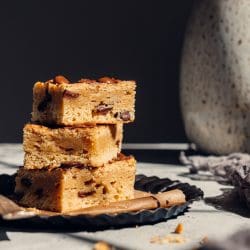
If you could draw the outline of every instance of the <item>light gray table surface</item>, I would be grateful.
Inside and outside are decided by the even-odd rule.
[[[103,240],[115,245],[129,249],[190,249],[197,246],[203,237],[206,236],[210,239],[221,239],[240,229],[250,227],[250,219],[239,214],[216,209],[212,206],[208,205],[203,201],[192,203],[190,210],[183,215],[171,220],[153,225],[149,225],[115,230],[109,230],[94,232],[61,233],[55,232],[51,233],[45,232],[37,232],[7,231],[8,241],[0,241],[0,249],[8,250],[17,249],[29,250],[30,249],[58,249],[62,250],[71,249],[77,250],[89,249],[93,249],[93,242]],[[175,179],[194,184],[201,188],[204,192],[206,197],[212,197],[222,194],[221,188],[229,188],[228,186],[224,186],[212,181],[194,181],[187,177],[181,175],[188,172],[187,168],[182,166],[139,162],[137,166],[137,174],[153,175]],[[15,172],[18,166],[22,165],[23,154],[21,144],[0,144],[0,174],[4,173],[11,174]],[[184,227],[184,231],[183,236],[187,239],[187,243],[181,244],[154,244],[150,243],[150,239],[154,236],[164,236],[172,232],[178,223],[183,223]]]

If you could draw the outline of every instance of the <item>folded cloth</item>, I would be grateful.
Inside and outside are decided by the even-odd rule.
[[[234,234],[230,237],[229,238],[222,241],[213,242],[209,242],[197,249],[200,250],[236,250],[234,249],[241,250],[249,250],[250,242],[250,229],[244,229],[246,230],[242,230]]]
[[[184,152],[181,152],[180,157],[180,161],[181,163],[190,167],[190,173],[197,173],[200,171],[208,171],[212,173],[214,175],[223,177],[226,179],[231,180],[231,178],[232,174],[236,172],[234,171],[239,171],[239,176],[244,177],[250,170],[250,156],[249,154],[239,153],[233,153],[227,156],[186,156]]]
[[[207,171],[211,173],[215,176],[222,177],[224,181],[226,181],[236,187],[238,191],[240,198],[245,201],[250,209],[250,155],[243,153],[234,153],[227,156],[186,156],[184,152],[181,152],[180,159],[181,163],[190,167],[190,173],[193,174],[197,173],[200,171]]]

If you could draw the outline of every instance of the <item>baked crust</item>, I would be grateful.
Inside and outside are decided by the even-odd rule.
[[[76,162],[85,166],[99,167],[117,157],[117,155],[121,150],[121,145],[123,133],[123,124],[121,123],[111,125],[101,125],[90,127],[57,127],[51,128],[35,124],[28,124],[24,127],[23,146],[25,152],[24,161],[24,167],[27,169],[39,169],[47,167],[52,168],[60,167],[60,165],[70,162]]]
[[[134,184],[135,178],[136,162],[133,157],[126,157],[117,159],[105,164],[99,168],[77,166],[75,165],[51,169],[26,169],[21,167],[17,173],[15,192],[17,197],[19,197],[19,204],[28,207],[34,207],[39,209],[60,212],[66,212],[97,205],[123,200],[132,199],[134,195]]]
[[[33,104],[32,121],[44,124],[53,124],[69,126],[73,126],[92,123],[93,124],[114,124],[118,122],[128,123],[134,121],[135,115],[135,91],[136,85],[135,81],[124,81],[106,77],[101,78],[98,80],[82,79],[75,83],[70,83],[67,79],[63,79],[62,76],[57,76],[54,80],[50,80],[46,82],[36,82],[33,88]],[[58,77],[60,80],[55,81]]]

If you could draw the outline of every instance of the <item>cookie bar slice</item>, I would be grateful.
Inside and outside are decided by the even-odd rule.
[[[119,124],[103,125],[88,127],[63,127],[51,128],[35,124],[27,124],[24,128],[23,145],[25,153],[24,160],[24,168],[29,169],[40,169],[46,167],[54,168],[70,162],[76,162],[88,166],[90,165],[96,167],[102,166],[105,163],[117,157],[119,152],[120,154],[123,129],[123,123],[117,123]]]
[[[115,160],[106,164],[99,168],[87,167],[70,164],[63,167],[51,169],[37,169],[29,170],[24,168],[20,168],[17,174],[15,191],[16,195],[19,199],[19,204],[28,207],[34,207],[39,209],[60,212],[67,212],[101,204],[123,200],[132,199],[134,194],[134,187],[136,164],[135,158],[131,157],[120,156]]]
[[[124,123],[128,123],[133,121],[135,117],[135,111],[134,107],[135,103],[135,93],[136,83],[133,81],[124,81],[106,77],[101,78],[97,80],[82,79],[75,83],[72,83],[62,76],[57,76],[55,79],[44,82],[36,82],[33,89],[33,104],[32,121],[39,122],[43,124],[74,125],[89,124],[113,124],[121,121]]]

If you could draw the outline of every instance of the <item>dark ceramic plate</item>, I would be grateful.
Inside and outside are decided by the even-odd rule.
[[[104,214],[93,217],[85,215],[78,215],[74,216],[64,215],[44,216],[38,215],[29,218],[14,220],[6,220],[0,219],[0,223],[7,227],[22,228],[28,229],[32,228],[41,229],[54,229],[65,230],[74,229],[90,231],[113,228],[118,228],[138,225],[151,224],[177,217],[187,211],[188,207],[193,201],[201,199],[203,196],[203,191],[195,186],[180,182],[176,180],[171,180],[167,178],[161,179],[155,176],[148,177],[143,175],[136,175],[135,189],[138,190],[154,193],[162,192],[174,189],[180,189],[185,193],[187,202],[181,205],[174,206],[169,208],[159,208],[152,210],[146,210],[129,213],[122,213],[115,215]],[[3,175],[0,178],[0,194],[9,195],[13,192],[13,176]],[[8,190],[4,189],[9,186]]]

